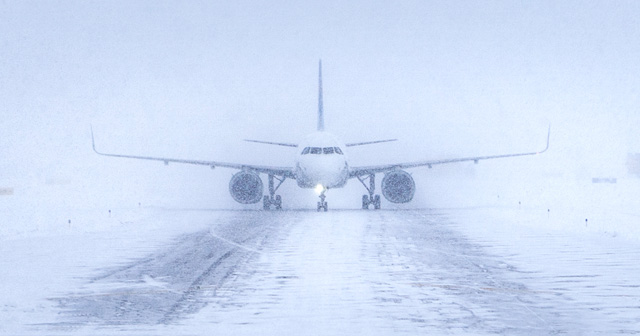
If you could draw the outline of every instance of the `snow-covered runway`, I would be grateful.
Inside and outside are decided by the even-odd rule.
[[[337,210],[322,214],[312,211],[233,211],[165,210],[152,208],[131,210],[131,221],[121,221],[98,231],[78,232],[68,228],[69,232],[37,238],[27,237],[2,241],[3,264],[0,333],[7,334],[264,334],[375,334],[536,335],[559,334],[600,335],[640,333],[640,264],[640,249],[636,242],[594,233],[564,234],[511,222],[493,214],[502,209],[460,209],[381,211]]]
[[[547,334],[563,323],[531,303],[536,298],[524,285],[507,280],[503,273],[511,271],[496,258],[487,256],[459,233],[448,228],[449,222],[441,215],[428,211],[377,212],[337,211],[328,214],[298,213],[289,233],[265,245],[262,253],[238,273],[238,279],[197,318],[209,321],[216,329],[255,334],[265,330],[284,330],[292,334],[314,333],[331,335],[349,333],[388,335],[394,333],[414,334],[421,332],[448,334],[508,333]]]

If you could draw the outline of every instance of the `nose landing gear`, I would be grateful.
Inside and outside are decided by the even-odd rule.
[[[328,210],[328,204],[325,200],[326,197],[325,194],[326,189],[322,190],[319,196],[320,198],[320,202],[317,203],[317,211],[320,212],[322,208],[326,213]]]

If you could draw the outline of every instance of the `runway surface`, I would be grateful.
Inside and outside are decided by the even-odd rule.
[[[217,334],[252,335],[310,334],[317,335],[363,334],[377,335],[426,333],[436,335],[603,335],[640,333],[640,287],[638,283],[640,251],[637,244],[599,236],[568,236],[527,228],[514,229],[511,222],[491,222],[487,211],[468,209],[381,211],[339,210],[322,213],[311,211],[198,211],[198,225],[175,229],[159,240],[152,231],[138,230],[136,240],[113,255],[130,255],[116,264],[108,253],[101,259],[84,258],[82,270],[78,270],[72,261],[66,264],[74,277],[43,297],[50,304],[40,306],[39,320],[4,328],[4,333],[19,330],[24,334]],[[189,211],[157,211],[177,219]]]

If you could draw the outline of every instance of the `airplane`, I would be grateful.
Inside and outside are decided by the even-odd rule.
[[[355,178],[360,181],[369,194],[362,195],[362,209],[381,209],[381,196],[375,193],[376,187],[375,179],[377,174],[384,174],[380,185],[383,197],[391,203],[408,203],[413,199],[416,188],[415,182],[406,169],[421,167],[431,168],[435,165],[472,161],[477,164],[481,160],[534,155],[544,153],[549,149],[550,125],[548,130],[546,147],[542,151],[519,153],[422,161],[354,167],[349,165],[346,148],[394,141],[398,139],[390,139],[351,143],[343,143],[334,135],[325,131],[323,106],[322,65],[320,60],[319,65],[317,131],[306,136],[302,142],[298,144],[253,140],[244,140],[249,142],[272,145],[298,148],[298,153],[293,166],[283,167],[257,165],[201,160],[196,160],[104,153],[97,150],[92,128],[91,130],[93,150],[100,155],[112,157],[159,161],[165,164],[178,163],[208,166],[212,168],[221,167],[240,170],[232,176],[229,185],[229,192],[235,201],[242,204],[254,204],[262,201],[264,210],[282,209],[282,197],[276,193],[286,179],[295,180],[300,188],[315,189],[320,199],[317,205],[317,211],[328,211],[325,193],[329,190],[344,187],[349,179]],[[266,174],[268,185],[268,195],[264,195],[264,186],[260,174]]]

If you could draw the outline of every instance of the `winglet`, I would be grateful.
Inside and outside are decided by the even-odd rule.
[[[92,146],[94,152],[100,155],[109,156],[114,156],[110,154],[106,154],[97,150],[96,148],[94,136],[92,125],[90,125],[91,130]]]
[[[319,62],[319,84],[318,105],[318,121],[317,130],[320,131],[324,131],[324,125],[323,104],[323,99],[322,78],[322,64],[320,59]]]
[[[96,150],[94,137],[92,125],[90,125],[91,133],[92,143],[92,147],[94,151],[95,152],[99,154],[101,154]]]
[[[539,152],[536,153],[539,154],[546,152],[549,148],[550,142],[550,129],[551,125],[549,125],[548,130],[547,142],[546,145],[545,149]]]

